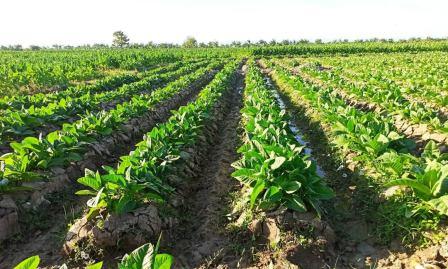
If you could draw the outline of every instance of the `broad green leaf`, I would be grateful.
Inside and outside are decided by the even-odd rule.
[[[28,165],[30,162],[29,158],[27,157],[29,156],[24,156],[21,160],[21,170],[19,171],[23,171],[23,172],[27,170]]]
[[[50,142],[51,144],[55,144],[54,143],[57,139],[58,141],[59,135],[58,131],[54,131],[54,132],[49,133],[46,138],[47,138],[48,142]]]
[[[109,174],[102,176],[102,179],[105,181],[114,183],[118,184],[123,187],[124,187],[128,184],[127,183],[123,175]]]
[[[99,190],[101,186],[101,181],[98,181],[97,177],[87,176],[83,177],[78,179],[78,183],[79,183],[83,185],[87,186],[95,190]]]
[[[168,254],[157,254],[155,258],[154,267],[154,269],[170,269],[174,261],[174,257]]]
[[[444,215],[448,216],[448,195],[444,195],[444,196],[434,199],[428,201],[428,202],[435,210]]]
[[[74,139],[69,136],[62,136],[62,139],[65,143],[70,145],[74,143],[75,142]]]
[[[152,263],[154,252],[154,248],[152,244],[148,243],[140,247],[133,251],[129,254],[126,254],[119,265],[119,269],[152,269]]]
[[[349,132],[353,133],[355,129],[355,121],[354,123],[353,119],[350,119],[347,123],[347,128]]]
[[[281,187],[284,189],[286,193],[291,194],[297,191],[301,188],[302,184],[298,181],[288,181]]]
[[[255,172],[251,169],[243,168],[241,168],[237,170],[232,173],[232,177],[239,177],[243,176],[248,177],[252,176],[254,173]]]
[[[382,143],[385,144],[389,143],[389,139],[387,137],[382,134],[381,134],[377,137],[377,141]]]
[[[393,131],[389,133],[387,137],[391,140],[397,140],[401,138],[401,136],[396,132]]]
[[[282,197],[282,192],[281,192],[279,187],[275,186],[270,186],[270,187],[266,189],[265,196],[264,194],[265,199],[269,200],[269,202],[278,202]]]
[[[136,201],[134,201],[131,197],[127,196],[123,196],[115,203],[114,210],[117,214],[122,214],[128,212],[132,210],[137,206]]]
[[[440,155],[440,151],[436,143],[432,140],[426,144],[426,145],[424,150],[422,154],[423,157],[431,159],[436,158],[438,158]]]
[[[97,193],[93,191],[89,190],[81,190],[79,191],[78,191],[74,194],[79,195],[88,195],[95,196]]]
[[[46,160],[42,160],[38,162],[37,166],[40,167],[44,168],[44,169],[48,167],[48,161]]]
[[[286,160],[286,158],[284,157],[276,157],[273,164],[271,165],[271,169],[274,170],[278,169]]]
[[[95,197],[94,197],[89,200],[88,199],[87,205],[92,208],[98,207],[97,206],[101,198],[102,193],[104,189],[105,188],[101,188],[98,192]]]
[[[263,179],[259,179],[256,184],[252,190],[251,194],[250,203],[251,208],[253,207],[255,203],[257,198],[262,191],[264,190],[265,186],[265,182]]]
[[[22,140],[22,144],[25,144],[23,145],[27,144],[32,145],[39,144],[39,139],[34,137],[26,137],[26,138]]]
[[[312,190],[314,192],[313,197],[324,200],[333,198],[335,195],[332,189],[329,187],[323,184],[321,183],[323,182],[319,182],[318,184],[313,185]]]
[[[100,269],[102,268],[103,262],[99,262],[91,265],[89,265],[84,269]]]
[[[299,197],[295,195],[287,200],[286,205],[289,208],[296,211],[301,212],[305,212],[307,211],[306,207],[304,203]]]
[[[430,196],[431,195],[431,191],[428,187],[421,183],[415,180],[409,179],[399,179],[388,182],[384,185],[385,187],[400,186],[406,186],[411,188],[414,190],[416,190],[424,195]]]

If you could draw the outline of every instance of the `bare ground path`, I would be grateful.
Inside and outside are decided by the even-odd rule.
[[[240,119],[240,111],[242,104],[242,92],[244,88],[244,75],[241,70],[238,74],[227,104],[227,114],[219,124],[220,133],[216,138],[216,145],[209,150],[210,159],[203,165],[201,175],[193,180],[190,186],[189,196],[185,199],[185,212],[183,213],[186,217],[178,226],[170,240],[173,247],[171,252],[176,258],[175,268],[237,268],[240,259],[233,249],[233,240],[225,230],[226,219],[225,214],[231,203],[229,193],[239,188],[238,182],[231,177],[232,170],[231,163],[237,159],[238,137],[237,130]]]

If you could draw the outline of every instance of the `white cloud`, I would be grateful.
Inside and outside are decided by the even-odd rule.
[[[448,7],[448,2],[443,0],[410,1],[398,0],[357,1],[353,0],[338,1],[334,0],[297,0],[278,0],[274,1],[258,0],[229,0],[225,1],[201,0],[188,1],[174,0],[77,0],[17,0],[13,1],[2,1],[0,7],[0,44],[36,44],[40,45],[65,44],[110,43],[113,30],[124,30],[134,42],[181,42],[189,35],[193,35],[200,41],[213,41],[228,42],[232,40],[308,39],[320,38],[327,40],[346,38],[350,39],[378,37],[382,38],[435,37],[447,37],[448,17],[444,14]]]

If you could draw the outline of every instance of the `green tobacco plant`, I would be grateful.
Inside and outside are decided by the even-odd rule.
[[[307,211],[310,206],[320,213],[319,200],[333,198],[333,192],[317,174],[315,163],[302,153],[302,148],[298,143],[288,126],[285,111],[280,109],[276,101],[272,90],[267,87],[259,70],[251,64],[246,77],[245,102],[242,111],[245,134],[245,142],[237,151],[242,155],[240,160],[231,165],[236,168],[232,176],[246,184],[250,187],[249,199],[251,207],[257,206],[265,210],[270,210],[282,205],[294,210],[302,212]]]
[[[344,108],[340,107],[332,117],[334,120],[333,131],[336,137],[334,144],[346,150],[355,151],[359,153],[358,158],[375,158],[380,156],[387,152],[394,151],[405,153],[411,152],[415,147],[415,143],[411,140],[393,130],[389,122],[380,120],[371,113],[361,114],[351,107]]]
[[[26,259],[14,267],[14,269],[38,269],[39,267],[40,261],[40,257],[36,255],[37,256],[33,256]],[[99,262],[94,264],[86,266],[85,269],[101,269],[103,264],[103,262]],[[63,265],[58,268],[60,269],[68,269],[67,265],[65,264],[63,264]],[[137,268],[144,268],[142,267],[134,267]]]
[[[293,104],[306,109],[307,116],[314,122],[318,122],[326,133],[333,151],[342,160],[351,164],[362,177],[366,179],[376,196],[382,191],[375,186],[407,186],[412,192],[400,190],[395,191],[393,196],[385,195],[386,200],[379,200],[380,207],[374,207],[372,203],[366,203],[368,209],[373,215],[378,214],[374,219],[379,230],[388,230],[386,237],[390,240],[397,235],[402,238],[424,237],[422,230],[432,230],[440,220],[442,211],[446,216],[446,193],[444,189],[445,182],[443,168],[447,164],[444,155],[439,153],[437,143],[430,142],[421,157],[415,149],[415,143],[406,137],[408,133],[400,132],[396,118],[403,119],[414,111],[418,111],[414,116],[418,118],[426,113],[418,106],[414,106],[402,98],[396,89],[388,93],[381,89],[358,87],[356,79],[351,86],[339,80],[331,73],[338,73],[337,68],[317,67],[308,64],[315,60],[321,62],[323,58],[307,59],[299,59],[299,65],[287,59],[266,61],[261,61],[272,70],[271,75],[283,93],[288,96]],[[360,82],[381,79],[381,75],[372,79],[371,70],[384,65],[376,63],[369,68],[364,67],[370,63],[364,62],[359,67],[366,69],[366,75]],[[356,74],[357,70],[353,70],[351,63],[343,67],[347,75]],[[372,110],[372,106],[364,106],[375,102],[378,109]],[[345,61],[350,58],[342,57],[339,61]],[[429,132],[432,126],[427,126]],[[408,227],[399,224],[406,223]]]
[[[199,94],[195,102],[179,108],[166,122],[159,124],[146,134],[144,138],[128,156],[122,156],[116,168],[103,167],[106,172],[102,175],[98,172],[86,171],[86,176],[78,180],[78,182],[92,189],[78,192],[79,195],[89,195],[94,197],[87,202],[91,209],[88,216],[90,218],[104,209],[111,213],[119,214],[131,211],[150,201],[162,203],[175,191],[166,178],[176,170],[176,165],[182,162],[190,161],[190,155],[184,150],[195,143],[201,135],[205,121],[211,117],[210,111],[226,89],[232,78],[236,67],[236,62],[231,62],[225,66],[223,70],[217,74],[210,84],[205,87]]]
[[[7,192],[24,191],[31,190],[31,188],[23,186],[22,185],[23,182],[29,182],[43,179],[44,178],[41,174],[26,171],[27,167],[27,157],[23,157],[23,159],[21,163],[21,167],[17,167],[14,171],[6,169],[6,165],[5,162],[0,160],[0,192]]]
[[[308,65],[300,70],[303,72],[323,82],[330,87],[338,87],[362,100],[367,100],[372,103],[383,109],[390,115],[399,115],[417,124],[422,123],[429,124],[430,129],[437,129],[446,132],[446,127],[448,123],[444,117],[438,117],[438,110],[443,106],[439,104],[433,105],[427,105],[434,100],[441,99],[439,94],[433,94],[429,100],[421,100],[420,94],[411,93],[398,83],[391,79],[384,78],[389,71],[383,70],[377,70],[378,64],[366,69],[366,65],[372,65],[368,63],[355,67],[345,61],[342,65],[346,68],[339,67],[335,68],[318,68],[313,64]],[[418,90],[422,95],[426,95],[426,91]],[[353,71],[347,73],[347,69]],[[371,61],[377,61],[375,58]],[[395,72],[392,77],[396,76]]]
[[[83,142],[79,143],[69,136],[65,135],[57,131],[49,134],[45,137],[40,136],[39,138],[31,137],[27,137],[19,143],[15,142],[11,143],[10,145],[14,152],[3,155],[0,159],[5,162],[8,173],[27,173],[27,171],[38,169],[47,169],[53,167],[66,165],[73,161],[78,161],[82,159],[81,155],[84,143]]]
[[[118,266],[119,269],[170,269],[174,261],[173,255],[159,253],[160,237],[155,247],[150,243],[145,244],[128,254],[125,254],[122,259]],[[39,256],[33,256],[26,259],[14,267],[14,269],[37,269],[39,265],[40,261]],[[103,262],[99,262],[94,264],[86,266],[85,269],[101,269],[103,266]],[[59,269],[68,269],[67,265],[63,264],[65,265],[60,266]]]
[[[87,148],[88,143],[91,143],[100,138],[111,134],[113,130],[117,130],[123,123],[146,112],[156,104],[172,97],[180,91],[204,76],[208,72],[220,66],[219,62],[214,62],[206,67],[198,69],[196,72],[186,75],[162,88],[155,90],[148,94],[135,96],[129,101],[118,105],[112,110],[89,114],[74,123],[64,125],[62,129],[49,134],[45,137],[34,138],[34,137],[25,138],[21,143],[11,143],[14,152],[8,153],[0,158],[6,163],[4,177],[12,183],[11,175],[22,175],[26,179],[27,173],[38,170],[47,170],[52,167],[59,166],[66,167],[71,161],[76,161],[80,159],[80,154],[84,153]],[[20,185],[21,180],[20,176],[15,179],[15,185]]]
[[[160,241],[160,237],[155,247],[149,243],[142,246],[138,248],[129,254],[126,254],[118,266],[119,269],[170,269],[174,261],[173,256],[168,254],[160,254],[159,251]]]
[[[97,215],[102,208],[107,208],[109,212],[117,214],[122,214],[133,210],[138,207],[144,202],[150,200],[160,202],[165,200],[164,195],[171,189],[161,184],[156,184],[153,176],[153,180],[144,182],[144,178],[135,178],[135,175],[131,175],[132,171],[130,166],[123,174],[116,174],[116,171],[110,167],[103,167],[110,174],[102,175],[98,172],[86,170],[86,175],[78,180],[79,183],[92,189],[93,190],[80,190],[75,194],[94,196],[86,203],[90,208],[88,215],[88,219]]]
[[[400,178],[389,182],[385,184],[386,187],[397,186],[403,186],[411,188],[416,196],[423,201],[432,209],[437,211],[442,214],[448,215],[448,154],[441,154],[433,140],[427,144],[422,155],[424,163],[420,165],[415,165],[411,171],[406,173]]]
[[[132,98],[134,96],[167,83],[206,64],[204,61],[199,63],[189,64],[174,71],[165,73],[163,72],[159,73],[149,72],[145,74],[141,80],[135,81],[129,84],[123,84],[118,83],[118,89],[93,94],[89,91],[75,98],[68,96],[60,96],[61,98],[48,103],[44,106],[36,107],[32,104],[29,108],[9,109],[2,111],[3,117],[2,116],[0,139],[6,140],[27,135],[33,135],[38,128],[47,124],[51,124],[59,126],[66,122],[69,118],[87,114],[90,112],[97,112],[102,110],[102,104],[110,102],[122,102]],[[108,87],[104,84],[103,87]],[[110,86],[114,85],[113,82]]]

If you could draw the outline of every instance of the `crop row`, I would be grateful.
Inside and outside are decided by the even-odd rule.
[[[443,51],[448,51],[448,43],[444,41],[418,40],[419,41],[390,42],[373,41],[369,42],[338,42],[334,43],[312,44],[302,44],[283,46],[270,46],[256,47],[251,49],[252,55],[259,56],[294,55],[305,55],[309,56],[320,55],[358,54],[363,53],[387,53],[410,52]]]
[[[155,246],[150,243],[144,244],[128,254],[125,254],[117,265],[117,269],[127,269],[131,268],[136,269],[170,269],[175,259],[170,254],[159,253],[159,241]],[[22,261],[13,268],[15,269],[38,269],[41,261],[39,256],[35,255],[28,258]],[[84,269],[99,269],[103,268],[103,261],[88,265]],[[68,268],[66,264],[63,264],[60,269]]]
[[[184,161],[189,158],[188,153],[183,150],[193,145],[199,138],[205,122],[212,116],[211,111],[217,101],[227,89],[237,66],[237,62],[230,62],[215,77],[207,87],[201,91],[195,102],[179,108],[166,122],[158,125],[145,135],[144,140],[138,143],[135,149],[127,156],[123,156],[116,168],[106,168],[107,172],[102,175],[88,171],[85,177],[79,179],[80,183],[94,190],[80,193],[100,197],[100,201],[96,206],[91,206],[93,211],[106,206],[110,212],[121,213],[135,209],[149,198],[156,201],[166,198],[173,191],[167,181],[167,173],[171,172],[176,161]]]
[[[3,191],[10,191],[16,189],[23,189],[22,184],[24,182],[45,178],[45,174],[41,172],[56,167],[65,167],[74,161],[81,160],[81,155],[87,148],[90,144],[99,139],[110,135],[122,125],[132,119],[140,116],[150,109],[156,104],[175,96],[178,92],[187,87],[192,83],[204,77],[217,68],[216,63],[209,66],[202,68],[191,74],[183,76],[177,80],[170,83],[164,88],[155,89],[144,95],[134,96],[131,100],[118,105],[115,109],[88,114],[76,122],[69,124],[64,124],[62,128],[45,136],[35,137],[27,137],[21,143],[10,143],[13,152],[6,154],[0,158],[3,164],[0,172],[2,180],[0,189]]]
[[[9,109],[11,110],[24,108],[28,108],[32,106],[39,107],[57,102],[62,99],[70,98],[78,98],[86,94],[93,94],[105,91],[110,91],[125,84],[135,82],[150,74],[156,74],[170,72],[179,68],[184,64],[180,62],[176,62],[135,74],[126,73],[117,75],[113,74],[99,80],[92,84],[83,84],[70,87],[65,90],[47,93],[38,93],[30,95],[21,95],[5,96],[0,99],[0,110]]]
[[[12,110],[3,111],[3,118],[0,127],[1,132],[0,141],[8,141],[14,139],[22,138],[27,135],[33,135],[38,132],[44,125],[48,130],[48,125],[58,127],[68,120],[73,120],[84,115],[100,110],[104,110],[107,105],[113,108],[116,104],[129,99],[136,95],[160,86],[185,74],[190,72],[204,64],[203,62],[198,64],[192,64],[171,72],[159,74],[149,73],[140,81],[125,85],[115,90],[94,94],[87,93],[78,98],[65,98],[58,101],[39,108],[32,107],[16,111]]]
[[[311,58],[306,60],[319,62],[325,65],[341,69],[340,71],[349,76],[358,76],[366,81],[373,77],[377,80],[393,82],[401,86],[404,93],[411,95],[421,95],[426,99],[443,105],[443,95],[439,96],[440,93],[448,94],[448,86],[443,74],[448,71],[447,59],[448,54],[444,52],[430,52],[432,53],[409,54],[393,54],[395,55],[381,54],[368,55],[345,57],[337,57]]]
[[[244,131],[244,143],[238,150],[242,158],[232,165],[237,169],[232,175],[251,189],[247,193],[251,207],[255,205],[264,210],[272,210],[280,206],[303,212],[311,207],[320,212],[320,200],[332,198],[333,192],[326,185],[322,178],[317,175],[316,166],[302,151],[303,147],[298,143],[289,127],[285,110],[281,110],[275,99],[274,92],[266,83],[260,71],[252,62],[249,67],[246,77],[246,87],[244,95],[244,106],[242,112]]]
[[[429,117],[438,117],[438,120],[442,123],[436,123],[435,126],[442,125],[448,126],[446,122],[448,118],[448,111],[446,107],[448,104],[448,94],[440,91],[431,91],[419,89],[415,87],[404,87],[390,79],[386,79],[381,75],[377,75],[367,72],[367,69],[362,71],[366,73],[359,73],[355,74],[353,73],[347,74],[339,69],[331,71],[336,76],[345,83],[339,83],[342,84],[348,84],[363,89],[367,88],[376,89],[384,89],[379,92],[385,94],[384,90],[391,92],[398,93],[402,96],[401,101],[406,103],[415,110],[422,110],[424,109],[429,111]],[[423,121],[426,119],[422,118],[417,118],[417,121]],[[395,98],[399,101],[400,101],[400,98]],[[397,93],[395,97],[399,97]],[[373,76],[377,79],[372,79]]]
[[[448,111],[446,107],[448,103],[448,93],[443,90],[444,79],[440,76],[436,82],[428,73],[425,80],[421,81],[416,73],[418,66],[409,67],[408,75],[405,83],[396,77],[400,77],[406,63],[398,61],[397,66],[392,66],[388,68],[382,65],[381,62],[376,62],[378,67],[374,67],[370,65],[364,66],[357,65],[353,60],[348,60],[337,65],[321,66],[321,61],[316,59],[311,62],[311,66],[315,65],[323,73],[327,73],[342,87],[352,88],[354,87],[364,91],[369,90],[366,95],[373,90],[377,91],[378,95],[383,94],[386,100],[393,99],[397,102],[403,103],[403,106],[409,106],[416,110],[420,110],[430,116],[438,116],[442,124],[448,119]],[[379,97],[375,96],[374,101],[378,101]],[[437,71],[443,73],[443,69]],[[421,117],[416,120],[424,120]],[[385,59],[393,58],[389,56]],[[361,58],[363,62],[366,60]],[[435,60],[430,62],[434,63]]]
[[[446,117],[440,117],[440,112],[436,109],[432,109],[426,103],[419,102],[405,96],[402,92],[400,87],[393,83],[383,82],[377,77],[372,77],[366,82],[347,80],[337,74],[337,72],[327,71],[322,72],[312,67],[302,68],[305,73],[322,81],[327,85],[341,88],[361,99],[366,99],[374,103],[390,114],[399,115],[404,118],[408,119],[414,123],[423,123],[428,124],[431,128],[448,134],[448,123]]]
[[[149,51],[141,51],[137,53],[131,50],[125,51],[88,50],[86,51],[69,51],[57,52],[51,51],[41,52],[0,52],[0,83],[2,95],[17,95],[17,93],[24,93],[45,92],[50,87],[56,86],[60,88],[65,88],[72,81],[84,80],[97,78],[102,76],[103,70],[110,69],[123,69],[127,70],[136,69],[143,69],[150,66],[173,61],[179,59],[172,54]]]
[[[411,150],[412,142],[395,131],[391,122],[375,113],[360,111],[353,107],[349,106],[333,92],[331,88],[325,88],[314,85],[307,82],[299,76],[295,76],[281,68],[270,65],[275,71],[270,74],[286,95],[294,102],[308,108],[309,113],[313,113],[329,133],[328,137],[331,143],[342,152],[342,158],[354,164],[357,171],[375,179],[386,187],[398,185],[408,187],[413,190],[414,196],[421,202],[417,205],[419,209],[434,210],[442,214],[448,215],[448,193],[444,183],[448,174],[447,155],[440,153],[436,144],[432,141],[427,144],[422,154],[416,157]]]
[[[340,80],[336,80],[334,74],[330,75],[319,71],[315,68],[306,67],[307,71],[299,70],[294,68],[294,73],[300,76],[309,83],[332,90],[348,103],[360,109],[367,111],[375,111],[381,114],[386,118],[392,119],[395,128],[404,134],[426,143],[431,140],[437,141],[441,148],[447,144],[448,138],[448,134],[446,129],[447,121],[441,122],[441,119],[436,111],[432,110],[420,103],[411,102],[401,96],[399,90],[392,91],[388,91],[370,88],[360,88],[353,85],[346,85],[341,87]],[[278,64],[292,71],[292,67],[280,61],[274,61]],[[319,77],[317,78],[309,74],[311,73]]]
[[[141,234],[147,240],[158,236],[161,228],[160,223],[163,215],[159,215],[158,210],[159,206],[174,206],[173,199],[179,199],[178,193],[182,191],[175,189],[181,186],[187,184],[187,180],[197,168],[198,164],[204,153],[211,138],[211,133],[218,131],[216,127],[217,122],[223,112],[222,105],[226,94],[229,90],[239,62],[233,61],[226,65],[200,93],[195,101],[181,107],[165,122],[159,124],[150,131],[144,137],[128,155],[122,156],[116,167],[103,167],[103,173],[86,170],[86,175],[77,181],[89,189],[77,191],[77,194],[93,196],[87,203],[90,209],[87,215],[78,221],[78,223],[90,223],[90,229],[96,230],[90,234],[97,247],[115,246],[118,240],[126,240],[130,235],[134,243],[139,244]],[[75,224],[67,236],[68,241],[65,247],[67,252],[76,247],[82,238],[77,238],[82,225]],[[116,230],[109,225],[116,218],[125,219],[129,218],[139,220],[133,227],[133,231],[120,228]],[[112,233],[112,239],[107,242],[101,240],[101,233]],[[142,223],[139,218],[148,218],[148,222]]]

